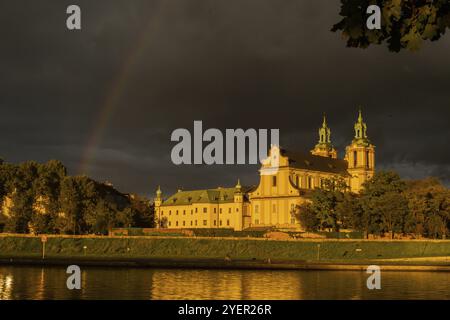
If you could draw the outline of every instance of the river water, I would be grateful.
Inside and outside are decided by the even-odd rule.
[[[366,285],[368,273],[356,271],[320,271],[210,270],[116,268],[82,267],[82,284],[80,290],[69,290],[66,285],[68,275],[64,267],[13,266],[0,266],[0,299],[450,299],[450,272],[381,272],[381,290],[369,290]]]

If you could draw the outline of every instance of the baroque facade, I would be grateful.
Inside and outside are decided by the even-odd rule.
[[[341,160],[331,142],[331,132],[324,116],[322,126],[319,130],[319,140],[312,151],[306,154],[289,152],[277,146],[272,146],[267,159],[262,162],[259,185],[255,187],[243,187],[238,180],[236,187],[185,191],[180,190],[164,200],[160,187],[156,192],[155,205],[155,217],[158,227],[169,228],[231,228],[235,230],[241,230],[251,227],[301,228],[293,213],[296,206],[308,201],[308,195],[313,189],[322,187],[326,179],[343,179],[351,192],[358,193],[363,188],[363,183],[371,178],[375,171],[375,147],[367,137],[367,127],[364,122],[360,111],[357,121],[354,126],[355,134],[353,139],[345,150],[345,157]]]

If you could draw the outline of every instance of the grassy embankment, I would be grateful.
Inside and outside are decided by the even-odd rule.
[[[131,262],[138,264],[155,265],[155,261],[162,265],[183,261],[195,265],[203,261],[204,265],[221,264],[256,264],[267,263],[269,258],[272,265],[280,264],[289,265],[298,264],[365,264],[372,263],[398,265],[445,265],[450,266],[450,241],[412,240],[385,241],[379,240],[281,240],[220,238],[158,237],[145,238],[141,237],[73,237],[49,236],[46,245],[46,261],[67,261],[114,262]],[[42,260],[42,245],[40,237],[8,236],[0,235],[0,258],[3,262],[23,260],[32,261]],[[224,261],[227,255],[232,261]]]

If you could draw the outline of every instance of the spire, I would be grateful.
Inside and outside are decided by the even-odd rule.
[[[235,191],[240,192],[242,187],[240,183],[240,179],[238,179],[237,184],[235,187],[237,190]]]
[[[157,198],[161,198],[162,192],[160,187],[159,184],[156,192],[156,194]]]
[[[359,110],[358,123],[362,123],[363,122],[362,113],[361,107],[359,107]]]
[[[327,146],[330,145],[331,147],[331,130],[328,128],[326,118],[325,112],[323,115],[323,121],[322,126],[319,130],[319,145]]]
[[[323,120],[322,125],[319,129],[318,131],[319,135],[319,140],[315,147],[311,152],[314,155],[320,155],[320,156],[336,158],[337,157],[337,153],[335,149],[333,147],[331,143],[331,131],[329,127],[328,126],[326,116],[324,112],[323,116]]]
[[[367,135],[367,126],[365,122],[363,120],[362,114],[361,107],[360,107],[357,121],[354,126],[355,134],[353,141],[355,143],[363,144],[367,144],[370,143],[368,138]]]

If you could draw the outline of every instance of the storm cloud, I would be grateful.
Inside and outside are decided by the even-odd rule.
[[[159,183],[167,193],[181,187],[186,189],[234,184],[239,177],[244,185],[258,182],[258,166],[246,165],[208,166],[176,166],[170,162],[171,132],[177,128],[193,129],[193,120],[202,120],[205,128],[280,128],[280,144],[287,149],[309,151],[318,140],[317,131],[325,111],[332,131],[332,141],[342,158],[345,146],[351,141],[358,109],[361,104],[370,140],[376,145],[377,168],[398,170],[404,178],[418,178],[433,175],[450,184],[449,120],[450,115],[450,39],[448,33],[440,41],[425,44],[419,52],[390,53],[384,46],[375,46],[364,50],[346,48],[339,34],[330,32],[331,26],[339,20],[339,0],[244,0],[240,1],[210,0],[157,0],[33,1],[3,1],[0,12],[0,156],[11,162],[59,159],[68,167],[70,174],[87,174],[101,181],[109,180],[121,191],[151,195]],[[82,31],[69,31],[66,27],[66,7],[71,4],[80,5],[82,12]]]

